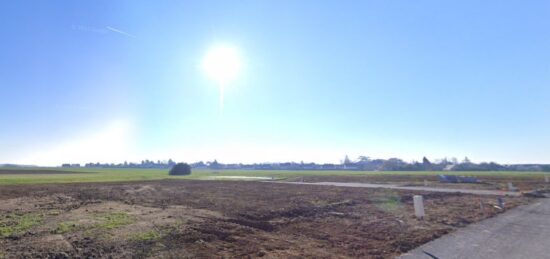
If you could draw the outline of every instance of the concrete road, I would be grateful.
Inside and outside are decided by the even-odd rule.
[[[399,257],[401,259],[429,259],[434,257],[426,255],[423,250],[438,258],[444,259],[465,258],[492,258],[529,259],[550,258],[550,199],[539,199],[533,204],[518,207],[495,217],[468,226],[430,242]]]
[[[317,182],[313,183],[299,182],[273,182],[276,183],[294,184],[311,185],[338,186],[342,187],[377,188],[397,189],[402,190],[426,191],[435,192],[465,193],[481,195],[490,195],[513,196],[518,196],[522,194],[518,192],[513,192],[490,190],[485,190],[463,189],[441,188],[430,187],[420,186],[402,186],[391,184],[381,184],[359,183],[332,182]]]

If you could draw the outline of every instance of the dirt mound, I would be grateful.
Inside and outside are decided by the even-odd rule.
[[[157,191],[150,185],[145,185],[143,186],[135,186],[134,188],[130,188],[124,191],[125,194],[130,195],[150,195],[154,192]]]

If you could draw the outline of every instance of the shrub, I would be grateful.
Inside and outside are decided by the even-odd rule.
[[[191,166],[185,163],[177,163],[177,164],[173,166],[171,170],[169,171],[169,175],[187,175],[191,174]]]

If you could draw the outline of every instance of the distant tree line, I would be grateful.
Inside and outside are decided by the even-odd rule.
[[[221,163],[216,160],[205,162],[201,161],[195,163],[189,164],[192,168],[201,169],[211,169],[215,170],[228,169],[251,170],[350,170],[373,171],[543,171],[550,172],[550,165],[544,164],[519,164],[503,165],[493,162],[487,162],[475,163],[466,157],[460,162],[455,158],[449,159],[445,158],[432,161],[425,157],[420,161],[415,161],[407,162],[399,158],[381,159],[373,159],[367,156],[360,156],[354,161],[347,156],[338,164],[327,163],[323,164],[298,162],[268,163],[261,163],[249,164],[235,163],[227,164]],[[176,161],[170,160],[160,161],[144,160],[139,163],[130,163],[126,162],[117,164],[111,163],[87,163],[83,167],[94,168],[148,168],[169,169],[176,165]],[[67,164],[62,164],[62,167],[80,167],[80,164]]]

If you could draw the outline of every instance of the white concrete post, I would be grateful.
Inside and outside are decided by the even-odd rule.
[[[550,182],[550,179],[548,174],[545,174],[545,181],[546,183]]]
[[[414,195],[413,198],[414,207],[415,211],[415,216],[418,218],[422,219],[425,215],[424,207],[423,202],[423,197],[420,195]]]
[[[516,187],[515,188],[511,182],[508,182],[508,190],[511,191],[517,191],[518,189]]]
[[[427,180],[424,180],[424,186],[428,186],[428,184]]]

